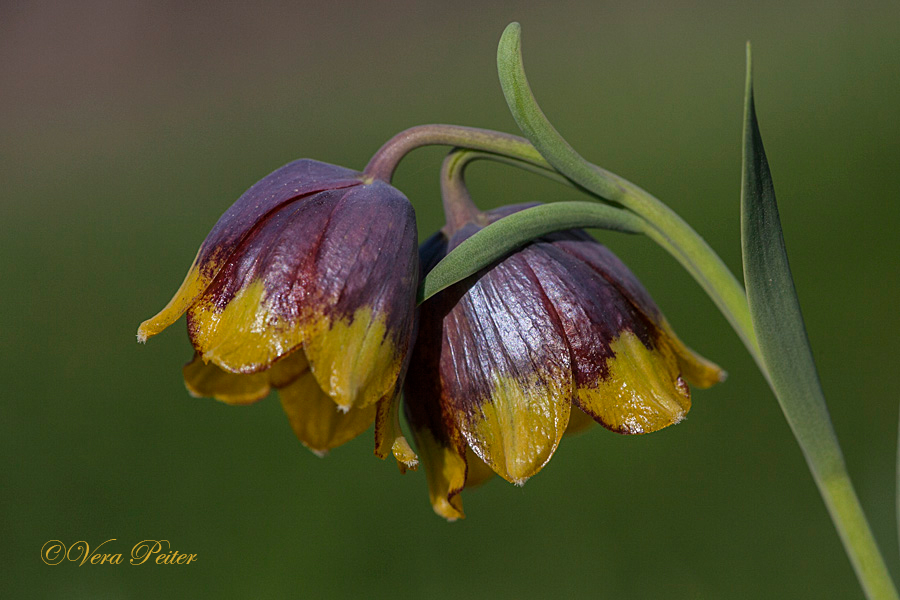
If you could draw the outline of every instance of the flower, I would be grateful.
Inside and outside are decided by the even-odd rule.
[[[164,309],[140,325],[137,338],[142,342],[166,328],[187,311],[188,334],[197,354],[184,368],[185,384],[193,395],[214,397],[230,404],[245,404],[264,398],[272,387],[279,389],[282,403],[297,437],[314,451],[322,453],[365,431],[379,412],[378,432],[380,455],[400,434],[391,421],[413,334],[417,272],[416,229],[414,210],[404,195],[386,183],[345,168],[305,159],[287,164],[256,183],[225,212],[204,241],[182,285]]]
[[[572,230],[542,237],[425,303],[421,308],[419,332],[405,386],[405,408],[429,482],[430,497],[435,512],[451,520],[464,517],[459,491],[487,479],[493,472],[520,486],[550,460],[566,430],[583,429],[591,418],[610,430],[625,434],[649,433],[680,421],[690,409],[690,392],[685,380],[704,388],[724,379],[723,370],[692,352],[677,338],[641,283],[611,252],[582,230]],[[485,225],[531,205],[517,205],[471,216],[466,223],[446,228],[422,244],[419,256],[426,273],[448,252]]]

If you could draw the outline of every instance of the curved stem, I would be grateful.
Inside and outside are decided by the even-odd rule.
[[[522,137],[490,130],[460,126],[441,124],[433,124],[413,127],[397,134],[382,146],[373,156],[363,172],[370,177],[389,182],[397,166],[404,156],[413,150],[427,145],[443,145],[454,146],[503,155],[535,166],[552,169],[546,161],[534,147]]]
[[[539,164],[523,161],[509,156],[476,150],[457,148],[453,153],[456,157],[451,166],[453,170],[448,172],[447,177],[457,177],[456,170],[463,171],[470,163],[480,160],[488,160],[511,166],[523,170],[531,172],[551,180],[580,190],[592,195],[593,194],[562,175],[546,162]]]
[[[526,162],[512,157],[486,152],[467,150],[461,150],[448,156],[445,165],[461,171],[472,161],[482,159],[492,160],[525,169],[551,179],[583,190],[595,197],[617,201],[625,207],[641,205],[656,205],[663,208],[656,216],[655,223],[642,214],[634,221],[632,227],[648,236],[680,262],[712,297],[714,295],[706,288],[711,288],[722,301],[715,301],[745,344],[755,360],[759,363],[760,359],[744,290],[718,256],[690,226],[657,199],[634,184],[596,166],[596,181],[583,185],[561,174],[548,163],[530,160]],[[527,153],[521,147],[517,153],[522,155]],[[768,378],[768,372],[763,368],[763,375]],[[521,142],[529,143],[522,138],[518,138]],[[457,156],[451,163],[450,156]]]
[[[448,154],[443,163],[440,178],[442,202],[447,226],[451,232],[461,228],[467,223],[476,221],[481,212],[473,202],[466,186],[464,178],[465,168],[472,158],[469,158],[474,151],[463,149],[456,149]]]

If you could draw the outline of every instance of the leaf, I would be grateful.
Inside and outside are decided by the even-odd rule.
[[[502,34],[497,53],[498,74],[503,92],[512,115],[525,136],[548,162],[561,173],[601,198],[621,202],[627,194],[625,183],[616,176],[588,162],[563,138],[543,113],[532,92],[524,70],[521,47],[521,24],[514,22],[508,25]]]
[[[421,303],[440,291],[473,274],[514,250],[541,236],[551,233],[576,228],[599,228],[629,233],[643,232],[643,219],[627,211],[598,203],[572,201],[536,206],[507,216],[489,225],[468,238],[441,260],[425,277],[419,290]]]
[[[816,443],[817,438],[834,436],[814,362],[788,261],[770,169],[766,157],[756,117],[748,45],[748,65],[745,101],[741,215],[744,276],[751,316],[765,365],[789,423],[803,443]],[[813,422],[819,423],[819,427],[811,428]],[[819,419],[810,419],[815,412]]]
[[[757,120],[753,93],[750,48],[748,43],[745,101],[741,215],[743,263],[748,302],[765,370],[784,414],[803,452],[866,595],[870,599],[898,599],[897,594],[851,483],[829,415],[813,358],[788,261],[770,170],[765,154]]]

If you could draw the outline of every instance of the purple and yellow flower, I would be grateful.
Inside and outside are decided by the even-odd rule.
[[[185,383],[192,394],[213,397],[233,405],[258,401],[276,387],[295,433],[306,446],[321,454],[366,430],[379,413],[378,431],[380,452],[394,440],[385,438],[398,433],[389,421],[407,363],[413,328],[418,267],[415,214],[404,194],[386,183],[342,167],[304,159],[280,168],[251,187],[221,217],[203,243],[181,287],[163,310],[139,326],[138,337],[141,342],[165,329],[186,312],[189,336],[197,354],[184,368]]]
[[[521,485],[549,461],[565,432],[584,428],[592,420],[613,431],[625,434],[649,433],[683,420],[691,405],[688,383],[704,388],[724,379],[723,370],[689,350],[676,336],[643,286],[619,259],[584,231],[571,230],[538,239],[476,275],[431,299],[421,307],[419,332],[405,386],[405,408],[428,479],[432,505],[437,513],[451,520],[464,516],[459,492],[495,474]],[[422,245],[419,256],[425,273],[447,253],[487,224],[528,206],[518,205],[473,215],[469,222],[434,235]]]

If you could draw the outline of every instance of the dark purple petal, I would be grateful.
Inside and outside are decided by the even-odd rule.
[[[326,190],[334,190],[363,184],[362,173],[309,159],[300,159],[281,167],[253,185],[221,216],[202,245],[198,258],[200,264],[215,264],[214,258],[224,259],[223,254],[227,255],[266,216],[290,202],[294,202],[312,194]]]

